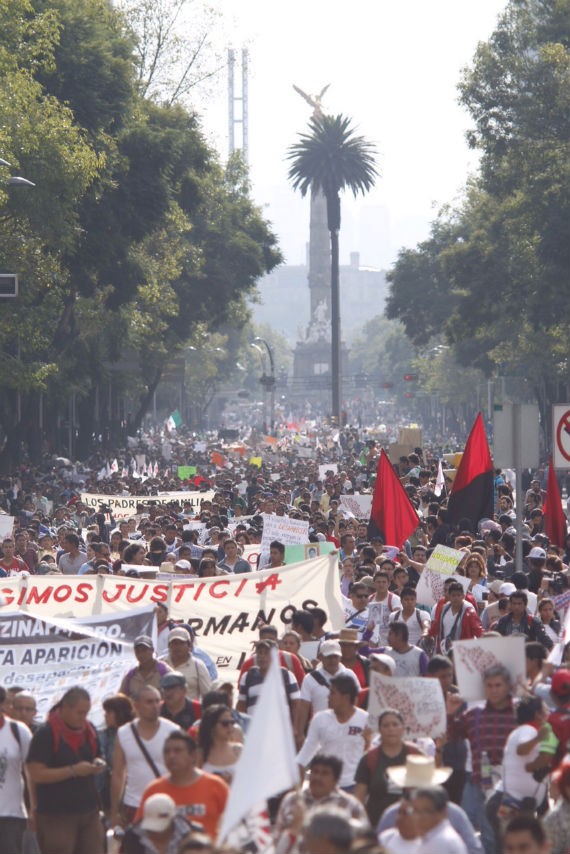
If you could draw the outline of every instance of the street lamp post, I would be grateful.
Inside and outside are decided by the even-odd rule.
[[[275,366],[272,348],[264,338],[256,336],[251,343],[251,346],[258,350],[262,356],[263,373],[260,382],[265,391],[270,391],[270,405],[271,409],[270,416],[270,435],[274,435],[275,409],[275,387],[276,383],[275,374]],[[257,341],[265,346],[269,357],[271,373],[269,376],[265,373],[265,368],[263,358],[263,352],[259,347]],[[267,430],[267,420],[265,418],[266,425]]]

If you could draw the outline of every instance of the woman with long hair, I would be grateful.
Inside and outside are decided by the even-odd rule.
[[[98,731],[102,755],[107,764],[106,772],[96,779],[96,783],[103,807],[108,810],[110,806],[110,794],[111,772],[117,729],[123,725],[134,720],[135,712],[131,699],[125,695],[120,693],[106,698],[102,703],[106,726]]]
[[[231,709],[227,705],[219,704],[208,707],[204,712],[200,724],[198,737],[201,754],[201,766],[203,770],[221,776],[226,782],[231,783],[236,763],[241,752],[242,744],[231,740],[234,723]]]

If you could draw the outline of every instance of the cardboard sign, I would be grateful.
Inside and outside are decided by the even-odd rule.
[[[313,559],[322,555],[330,553],[336,549],[335,543],[323,542],[316,543],[307,543],[300,545],[294,545],[286,546],[284,559],[286,564],[290,564]]]
[[[492,637],[483,637],[474,639],[454,641],[453,646],[453,655],[458,687],[461,697],[467,701],[485,700],[483,673],[491,667],[502,665],[508,669],[515,689],[524,687],[526,683],[525,639],[523,635],[496,638]]]
[[[376,732],[379,713],[387,709],[397,709],[403,716],[407,736],[412,738],[423,737],[435,738],[446,733],[446,710],[444,697],[439,680],[422,677],[387,677],[371,671],[368,709],[371,729]]]
[[[340,509],[347,510],[357,519],[369,520],[372,506],[373,495],[369,494],[356,494],[352,495],[340,495]]]

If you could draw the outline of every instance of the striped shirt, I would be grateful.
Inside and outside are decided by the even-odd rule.
[[[239,700],[245,704],[248,715],[257,702],[264,679],[258,667],[254,666],[247,671],[240,684],[239,693]],[[284,684],[289,702],[300,699],[300,690],[297,681],[291,672],[286,668],[280,667]]]

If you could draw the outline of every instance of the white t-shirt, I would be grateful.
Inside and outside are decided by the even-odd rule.
[[[400,677],[417,677],[421,676],[420,665],[421,659],[423,654],[421,649],[412,645],[405,653],[400,653],[390,647],[386,648],[385,652],[394,659],[396,666],[395,676]]]
[[[325,679],[327,684],[323,685],[315,679],[311,672],[306,675],[301,686],[300,698],[312,704],[313,714],[328,709],[328,699],[330,691],[330,680],[333,678],[320,664],[316,669],[316,672]],[[334,676],[342,674],[348,675],[353,679],[360,693],[361,687],[356,676],[353,671],[340,664],[338,669]]]
[[[422,636],[424,623],[431,623],[430,615],[425,611],[421,611],[417,607],[408,619],[404,619],[401,608],[389,614],[389,623],[398,622],[404,622],[408,628],[408,642],[414,646],[418,643]]]
[[[378,840],[380,844],[388,854],[419,854],[419,850],[420,839],[404,839],[401,835],[398,829],[394,828],[388,828],[378,834]]]
[[[358,630],[358,639],[362,640],[363,633],[369,621],[369,610],[367,606],[361,611],[354,606],[350,598],[346,597],[341,594],[346,627]],[[367,600],[362,600],[364,604]]]
[[[31,732],[25,724],[5,717],[0,732],[0,817],[11,818],[27,818],[27,813],[24,801],[24,786],[22,774],[23,764],[27,755],[32,736]],[[12,731],[13,723],[17,726],[20,737],[20,745]]]
[[[334,712],[330,710],[318,712],[311,721],[305,742],[297,756],[297,762],[304,767],[308,766],[314,755],[319,751],[335,755],[342,760],[343,764],[339,787],[353,786],[356,769],[365,748],[365,742],[362,734],[368,723],[368,713],[362,709],[356,708],[350,719],[343,723],[339,723]]]
[[[537,744],[527,755],[517,755],[517,747],[522,744],[531,740],[537,735],[537,730],[529,724],[524,724],[519,726],[510,733],[505,744],[503,759],[502,788],[507,794],[517,799],[528,797],[534,797],[537,804],[541,803],[545,795],[548,778],[540,784],[534,779],[532,773],[525,770],[525,766],[536,759],[540,750],[540,744]]]
[[[139,806],[144,790],[156,777],[139,746],[131,730],[131,724],[127,723],[118,729],[117,737],[126,759],[127,779],[123,801],[125,805],[133,807]],[[171,732],[181,730],[177,724],[163,718],[159,718],[159,728],[151,740],[140,737],[148,753],[161,775],[166,773],[163,757],[163,748],[165,740]],[[138,728],[138,718],[134,722]]]

